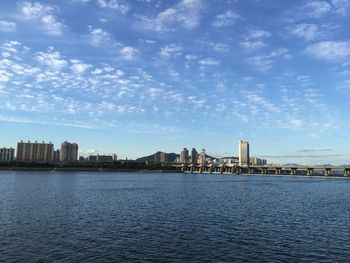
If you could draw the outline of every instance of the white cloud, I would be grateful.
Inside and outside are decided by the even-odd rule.
[[[139,28],[147,30],[160,31],[170,31],[174,30],[175,26],[180,26],[189,29],[196,28],[199,24],[200,16],[200,12],[202,8],[202,4],[200,0],[182,0],[178,4],[171,7],[159,13],[155,18],[151,18],[144,16],[139,16],[140,21],[136,24],[136,28]]]
[[[97,0],[98,5],[102,8],[108,8],[119,11],[120,13],[125,14],[130,10],[130,6],[124,1],[122,0]]]
[[[189,54],[184,57],[188,60],[196,60],[198,57],[197,56],[192,54]]]
[[[305,6],[308,11],[310,16],[313,17],[318,18],[323,16],[331,11],[332,7],[328,2],[324,1],[307,1]]]
[[[270,69],[277,58],[288,59],[292,58],[291,57],[291,56],[288,49],[284,48],[279,48],[267,54],[263,55],[258,55],[251,57],[247,59],[248,64],[252,65],[254,68],[260,71],[266,71]]]
[[[212,45],[210,46],[212,46],[214,50],[221,52],[225,52],[229,51],[229,45],[222,43],[212,43]]]
[[[237,20],[241,19],[241,16],[238,14],[230,10],[229,10],[224,13],[220,14],[216,16],[214,21],[212,24],[213,26],[218,27],[226,27],[234,25],[237,21]]]
[[[22,2],[20,6],[22,13],[25,17],[30,19],[37,18],[41,18],[42,16],[52,12],[54,9],[54,8],[48,5],[44,5],[38,2]]]
[[[220,63],[220,61],[212,58],[204,58],[206,59],[202,59],[197,62],[201,65],[210,66],[212,66],[219,65]]]
[[[242,41],[240,44],[244,49],[250,52],[258,50],[264,47],[266,47],[266,44],[262,41],[261,40],[253,41],[245,40],[247,41]]]
[[[271,33],[267,31],[259,29],[253,29],[255,30],[251,30],[248,35],[248,38],[254,39],[258,39],[267,38],[271,36]]]
[[[308,46],[305,51],[312,56],[318,59],[330,61],[336,61],[345,59],[349,57],[350,57],[350,42],[340,41],[323,41]]]
[[[350,79],[348,80],[346,80],[341,83],[339,89],[345,91],[350,91]]]
[[[58,22],[54,16],[50,15],[46,15],[41,18],[41,21],[46,30],[49,35],[58,36],[62,35],[62,31],[64,27],[64,26],[62,23]]]
[[[10,80],[10,78],[14,75],[12,74],[7,71],[0,69],[0,82],[6,82]]]
[[[24,2],[20,4],[20,6],[22,13],[26,19],[34,19],[38,20],[45,31],[48,35],[57,36],[58,36],[62,35],[62,31],[65,26],[62,22],[57,21],[57,18],[52,14],[57,10],[53,7],[49,5],[45,5],[38,2]]]
[[[61,70],[65,67],[66,67],[68,63],[67,62],[65,59],[63,59],[58,51],[54,51],[51,49],[47,52],[38,52],[35,58],[36,60],[42,64],[47,66],[54,70],[60,71]]]
[[[6,21],[2,20],[1,22],[0,20],[0,31],[5,32],[12,32],[16,31],[16,23],[15,23],[11,21]]]
[[[115,44],[111,37],[111,35],[107,32],[105,31],[100,28],[94,28],[90,26],[88,28],[90,32],[90,35],[89,35],[92,45],[97,46],[107,46]]]
[[[259,29],[255,29],[250,31],[244,41],[240,42],[241,47],[243,47],[246,51],[251,52],[256,51],[267,46],[265,42],[264,43],[264,39],[270,37],[271,35],[271,33],[267,31]]]
[[[303,125],[303,121],[299,119],[293,119],[289,121],[289,126],[295,127],[299,127]]]
[[[331,0],[331,3],[336,13],[342,15],[346,15],[348,12],[349,7],[350,9],[350,1],[348,0]]]
[[[138,50],[132,47],[127,46],[123,47],[120,51],[120,53],[124,59],[128,60],[132,60],[133,59],[139,54]]]
[[[177,45],[173,43],[171,44],[161,48],[160,52],[158,53],[162,56],[168,58],[172,57],[176,57],[182,55],[183,47]]]
[[[318,27],[316,24],[312,24],[302,23],[303,24],[299,24],[293,27],[291,32],[296,36],[305,40],[308,41],[314,40],[317,36],[318,31]]]
[[[78,60],[71,60],[72,64],[73,63],[70,68],[71,68],[71,69],[75,74],[80,75],[82,74],[90,68],[93,67],[89,64],[85,64]]]
[[[92,0],[73,0],[73,2],[78,3],[87,3],[91,1]]]

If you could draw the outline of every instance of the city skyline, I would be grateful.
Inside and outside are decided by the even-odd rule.
[[[80,154],[111,153],[117,152],[120,158],[135,158],[159,151],[179,153],[185,145],[188,149],[207,149],[209,155],[224,156],[237,155],[236,142],[241,138],[250,141],[253,154],[277,163],[322,164],[346,164],[350,162],[350,152],[347,141],[350,130],[348,113],[350,84],[350,30],[346,26],[350,21],[350,0],[274,1],[218,1],[184,0],[170,1],[142,0],[134,1],[112,0],[15,1],[3,0],[0,5],[0,147],[14,147],[19,138],[25,140],[51,141],[56,145],[67,139],[79,143]]]

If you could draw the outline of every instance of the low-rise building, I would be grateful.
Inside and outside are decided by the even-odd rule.
[[[117,161],[117,156],[116,154],[108,155],[102,155],[98,154],[96,155],[91,155],[87,157],[87,161],[90,162],[112,162]]]

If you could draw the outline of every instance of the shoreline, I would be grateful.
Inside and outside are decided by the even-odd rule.
[[[226,173],[194,173],[184,172],[180,170],[168,169],[145,169],[127,168],[89,167],[20,167],[11,166],[7,167],[0,167],[0,172],[12,171],[17,172],[53,172],[51,173],[60,172],[65,172],[69,173],[74,172],[99,172],[122,173],[126,172],[131,173],[177,173],[182,174],[205,175],[221,175],[240,176],[244,176],[275,177],[307,178],[330,179],[350,179],[350,177],[345,176],[333,175],[329,176],[319,175],[292,175],[286,174],[282,175],[270,174],[256,174],[242,173],[238,174]]]
[[[129,172],[152,173],[183,173],[181,172],[182,171],[169,169],[170,170],[164,169],[146,169],[128,168],[124,168],[92,167],[17,167],[13,166],[11,167],[0,167],[0,172],[3,171],[27,172]]]

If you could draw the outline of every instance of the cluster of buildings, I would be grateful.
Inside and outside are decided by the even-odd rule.
[[[55,149],[53,143],[37,142],[25,142],[21,141],[17,143],[17,149],[11,148],[0,148],[0,163],[11,163],[15,161],[19,163],[56,163],[61,162],[68,163],[77,162],[94,163],[113,162],[117,161],[117,154],[104,155],[98,154],[86,157],[80,156],[78,159],[78,144],[64,141],[59,149]],[[199,152],[194,148],[190,151],[184,147],[180,154],[170,153],[170,154],[160,151],[152,155],[152,160],[145,160],[143,161],[166,165],[172,164],[193,165],[224,165],[235,166],[266,165],[267,163],[266,159],[255,157],[250,157],[249,142],[247,141],[240,140],[238,144],[238,157],[227,157],[217,158],[207,155],[205,149],[203,149]]]
[[[65,141],[62,143],[60,149],[55,149],[53,143],[37,142],[29,142],[31,141],[25,142],[21,141],[17,143],[17,149],[11,148],[0,148],[0,162],[5,163],[10,163],[14,161],[21,163],[44,163],[67,162],[72,162],[77,161],[78,155],[78,146],[76,143],[72,143]]]
[[[59,149],[55,149],[53,143],[37,142],[38,141],[32,142],[31,141],[25,142],[21,141],[17,143],[17,149],[11,148],[0,148],[0,163],[11,163],[15,161],[18,163],[39,163],[43,164],[48,163],[57,163],[61,162],[68,163],[73,163],[78,161],[83,162],[112,162],[117,160],[117,154],[107,155],[91,155],[85,158],[81,156],[78,159],[78,144],[65,141],[61,143],[61,147]]]
[[[180,153],[179,157],[176,159],[176,163],[185,164],[187,164],[198,165],[196,164],[205,165],[213,162],[213,158],[207,155],[205,149],[202,149],[200,153],[199,154],[195,148],[192,148],[191,153],[192,154],[189,154],[189,150],[187,148],[183,148],[183,149]]]
[[[249,146],[249,142],[247,141],[240,140],[238,144],[238,157],[229,157],[215,158],[210,156],[206,154],[205,149],[203,149],[199,154],[195,148],[192,147],[191,154],[187,148],[183,148],[183,149],[180,153],[179,157],[177,158],[176,163],[180,164],[191,165],[213,165],[211,164],[218,165],[237,165],[241,166],[258,165],[265,165],[268,163],[265,159],[257,157],[250,157]]]
[[[80,156],[79,159],[80,162],[89,162],[87,163],[96,162],[112,162],[117,161],[117,155],[115,154],[107,155],[103,155],[97,154],[95,155],[90,155],[87,157]]]

